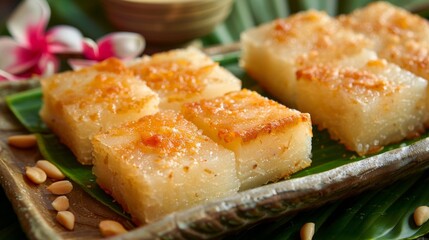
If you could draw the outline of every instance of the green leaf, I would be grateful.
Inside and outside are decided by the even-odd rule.
[[[83,35],[90,38],[95,39],[99,38],[104,35],[113,31],[114,30],[107,20],[103,10],[102,5],[100,0],[93,0],[89,1],[85,0],[76,0],[72,1],[66,0],[48,0],[52,15],[50,21],[50,26],[65,24],[73,26],[82,31]]]
[[[249,0],[248,3],[256,23],[257,24],[259,24],[273,20],[275,18],[276,14],[273,9],[271,4],[267,4],[266,2],[258,0]]]
[[[429,221],[419,228],[413,223],[413,210],[419,206],[429,204],[429,191],[427,191],[427,184],[429,184],[429,172],[426,173],[410,177],[383,189],[372,190],[354,197],[341,201],[337,201],[314,210],[302,212],[292,217],[288,216],[274,222],[263,223],[251,229],[231,237],[230,239],[268,239],[299,239],[299,232],[301,227],[308,222],[315,222],[315,235],[313,239],[414,239],[420,237],[429,232]]]
[[[282,0],[273,0],[271,1],[272,9],[274,9],[275,15],[272,17],[278,18],[282,18],[287,17],[290,13],[289,8],[286,1]]]
[[[121,206],[116,203],[112,197],[107,194],[100,188],[96,182],[96,179],[92,172],[92,166],[85,166],[80,164],[72,153],[66,146],[62,144],[56,136],[52,134],[37,134],[38,146],[41,153],[44,157],[55,165],[69,178],[78,185],[86,192],[94,198],[111,209],[115,212],[129,219],[129,215],[122,210]]]
[[[421,205],[427,205],[429,202],[429,196],[428,192],[425,188],[429,180],[429,175],[427,171],[425,174],[415,175],[405,180],[399,181],[392,185],[384,189],[374,190],[359,196],[346,200],[340,205],[320,231],[315,234],[322,239],[328,237],[331,239],[392,239],[415,238],[422,235],[424,230],[427,234],[429,224],[424,224],[420,229],[415,225],[412,219],[414,209]]]
[[[21,123],[25,126],[27,130],[34,133],[45,132],[49,131],[48,129],[39,116],[39,111],[42,105],[42,92],[40,88],[36,88],[31,90],[25,91],[17,94],[11,95],[6,97],[6,101],[9,107],[14,114]]]

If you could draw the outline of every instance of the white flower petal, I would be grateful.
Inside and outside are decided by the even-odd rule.
[[[22,72],[30,68],[36,64],[39,57],[37,52],[34,52],[22,47],[15,41],[11,38],[7,37],[0,37],[0,51],[1,55],[0,62],[0,69],[12,74],[17,74]]]
[[[2,70],[0,70],[0,82],[3,81],[12,81],[19,80],[20,78],[16,76],[14,76],[14,75]]]
[[[28,47],[35,43],[39,42],[41,37],[43,39],[44,31],[45,29],[50,17],[50,9],[48,3],[44,0],[26,0],[20,4],[7,21],[7,25],[8,29],[11,34],[19,43],[24,45]]]
[[[101,59],[98,60],[103,60],[110,57],[115,57],[123,59],[131,59],[136,57],[141,54],[145,47],[145,40],[140,34],[128,32],[115,32],[117,33],[112,33],[105,36],[101,39],[97,41]]]
[[[48,54],[46,54],[41,57],[39,63],[38,61],[37,69],[34,71],[38,74],[43,77],[47,77],[52,75],[59,70],[59,61],[54,55]]]
[[[48,44],[48,51],[51,53],[81,53],[83,48],[82,47],[82,41],[83,37],[79,30],[73,27],[69,26],[56,26],[48,31],[46,35],[46,39]]]
[[[69,58],[68,63],[74,71],[75,70],[79,70],[83,68],[89,67],[99,62],[93,60],[75,59],[70,59]]]

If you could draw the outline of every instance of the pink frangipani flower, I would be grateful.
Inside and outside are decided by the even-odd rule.
[[[71,59],[68,61],[70,66],[74,69],[79,69],[83,67],[90,66],[98,62],[106,59],[111,57],[115,57],[124,60],[129,60],[135,58],[141,54],[145,47],[145,40],[140,34],[128,32],[114,32],[116,33],[111,33],[103,37],[95,42],[91,39],[85,37],[82,42],[83,52],[83,56],[87,59]]]
[[[69,26],[57,26],[45,32],[46,27],[50,17],[50,8],[45,0],[26,0],[21,3],[8,20],[7,27],[12,37],[4,36],[0,36],[0,51],[2,55],[0,59],[0,80],[16,80],[23,79],[35,75],[49,75],[57,71],[59,67],[59,61],[54,54],[63,53],[81,53],[83,49],[82,44],[82,36],[79,30]]]

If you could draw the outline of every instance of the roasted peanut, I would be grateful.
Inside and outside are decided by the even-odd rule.
[[[50,162],[46,160],[39,160],[38,162],[37,160],[36,166],[44,171],[48,177],[57,180],[61,180],[65,178],[64,174],[53,164]]]
[[[73,230],[74,228],[75,221],[75,217],[73,213],[68,211],[59,211],[56,216],[56,220],[63,226],[67,229],[69,230]]]
[[[104,220],[99,223],[99,228],[101,233],[103,237],[108,237],[117,235],[122,234],[127,232],[127,231],[123,226],[121,223],[111,220]]]
[[[35,135],[34,134],[31,134],[27,135],[17,135],[8,137],[8,144],[11,146],[19,148],[28,148],[33,147],[37,145],[37,139]]]
[[[416,225],[419,226],[423,225],[429,218],[429,207],[427,206],[421,206],[417,208],[416,208],[414,212],[414,220]]]
[[[67,180],[63,180],[61,181],[55,182],[48,186],[47,189],[49,191],[54,194],[59,195],[67,194],[71,192],[73,188],[73,186],[71,182]]]
[[[26,175],[28,179],[30,179],[33,183],[38,184],[40,184],[46,181],[47,177],[46,173],[41,169],[37,167],[26,167],[25,175]]]
[[[301,227],[300,234],[301,240],[311,240],[313,238],[315,231],[315,224],[311,222],[309,222],[305,224]]]
[[[56,211],[66,211],[69,207],[69,199],[65,196],[60,196],[56,198],[51,204]]]

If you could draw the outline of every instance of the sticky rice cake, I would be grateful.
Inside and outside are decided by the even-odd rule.
[[[246,31],[241,35],[242,51],[241,64],[248,74],[256,80],[276,98],[291,107],[296,107],[296,96],[296,78],[295,73],[301,67],[307,65],[309,56],[314,55],[322,56],[326,54],[330,56],[329,62],[341,61],[345,58],[360,55],[364,56],[359,58],[365,58],[368,53],[367,49],[371,48],[371,41],[362,35],[354,32],[341,26],[337,21],[325,13],[312,10],[299,13],[284,19],[277,20]],[[321,58],[315,58],[312,62],[316,61]]]
[[[145,83],[134,77],[131,71],[127,69],[123,63],[116,59],[109,59],[94,66],[77,71],[61,73],[41,80],[44,103],[40,112],[40,116],[50,129],[59,137],[62,142],[68,146],[81,164],[92,164],[92,148],[90,139],[94,134],[129,121],[138,119],[145,115],[157,112],[159,100],[155,92],[149,89]]]
[[[198,126],[208,136],[216,142],[230,150],[234,151],[238,175],[241,183],[240,190],[256,187],[288,176],[310,165],[312,128],[309,114],[299,112],[288,108],[276,102],[263,97],[256,93],[248,90],[233,92],[217,98],[186,104],[182,107],[182,112],[186,118]]]
[[[386,2],[372,3],[365,7],[354,11],[348,15],[342,15],[338,18],[342,25],[355,31],[365,35],[374,41],[374,50],[383,58],[398,65],[403,68],[408,70],[421,77],[429,79],[429,23],[426,19]]]
[[[93,171],[97,179],[97,183],[114,197],[133,218],[138,224],[147,223],[157,220],[170,213],[188,208],[192,206],[205,203],[210,200],[226,197],[236,193],[239,187],[239,182],[236,175],[234,154],[230,151],[215,143],[206,136],[202,135],[195,125],[184,119],[185,117],[171,110],[143,117],[139,120],[109,131],[103,134],[96,135],[93,139],[95,161]]]
[[[228,92],[241,89],[241,81],[228,71],[220,66],[199,50],[195,48],[186,48],[155,54],[152,57],[146,56],[139,61],[133,63],[130,68],[135,74],[145,81],[150,88],[159,94],[160,98],[160,109],[168,109],[179,110],[183,103],[195,101],[202,99],[220,96]]]
[[[313,122],[321,129],[327,129],[333,139],[338,139],[349,149],[363,155],[377,151],[387,144],[399,141],[407,137],[415,136],[424,131],[423,121],[426,115],[426,106],[425,108],[427,82],[413,74],[383,60],[371,60],[364,66],[360,68],[352,67],[338,67],[317,65],[300,69],[297,73],[297,100],[300,111],[310,112]]]

